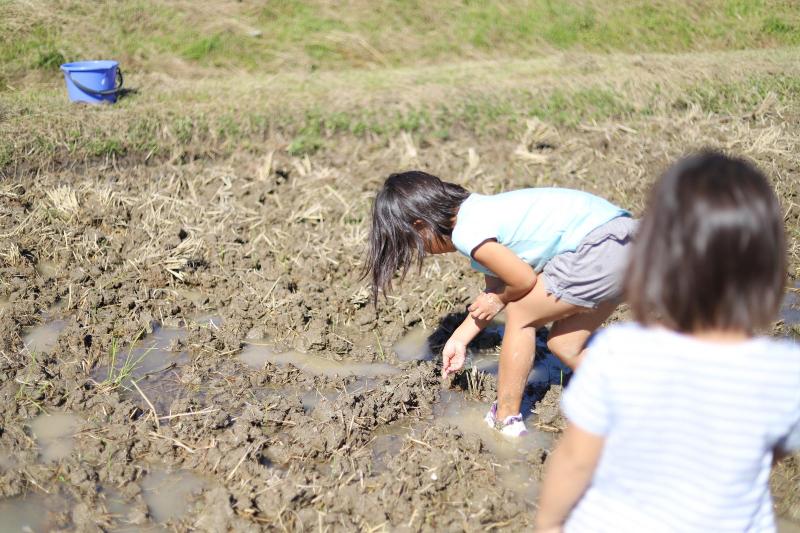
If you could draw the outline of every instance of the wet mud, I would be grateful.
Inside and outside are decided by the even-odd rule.
[[[481,192],[552,183],[595,191],[636,211],[641,208],[646,180],[619,180],[617,159],[629,149],[621,132],[565,131],[563,145],[548,149],[549,165],[538,169],[510,158],[519,140],[499,140],[467,161],[470,138],[422,145],[410,156],[404,144],[358,142],[307,158],[290,158],[283,151],[222,161],[116,167],[113,163],[32,174],[0,186],[0,498],[0,522],[11,531],[180,531],[346,530],[439,531],[530,530],[543,463],[564,425],[557,403],[570,374],[546,353],[542,336],[524,407],[531,436],[516,443],[505,442],[483,425],[482,417],[496,391],[496,358],[503,330],[500,322],[474,340],[465,369],[443,390],[438,354],[482,282],[458,256],[433,257],[374,309],[367,284],[359,275],[371,198],[383,175],[409,165],[429,168]],[[799,519],[796,461],[775,473],[777,510],[788,520]],[[795,311],[787,310],[775,333],[791,335]],[[656,173],[663,160],[638,161],[642,171]],[[569,168],[591,163],[594,180]]]

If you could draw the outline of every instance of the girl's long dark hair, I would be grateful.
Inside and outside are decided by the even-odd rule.
[[[635,319],[645,324],[657,323],[682,333],[714,328],[751,331],[770,324],[779,309],[787,276],[783,214],[775,194],[764,175],[752,164],[710,150],[682,160],[669,168],[652,190],[648,208],[636,237],[627,278],[627,295]]]
[[[373,207],[368,249],[362,277],[371,277],[373,288],[373,302],[377,304],[378,292],[390,290],[393,276],[399,269],[402,280],[415,262],[420,266],[425,253],[425,243],[419,231],[427,232],[433,240],[452,235],[453,220],[461,204],[470,194],[467,190],[456,184],[445,182],[434,176],[421,171],[410,171],[390,175],[376,196]]]

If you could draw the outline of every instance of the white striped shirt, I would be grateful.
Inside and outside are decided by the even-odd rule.
[[[562,407],[569,421],[584,430],[605,437],[605,445],[590,486],[569,517],[565,528],[566,532],[763,532],[776,531],[768,482],[775,447],[788,451],[800,449],[800,347],[787,340],[756,338],[737,344],[712,343],[660,328],[647,328],[634,324],[612,326],[596,335],[582,364],[563,396]]]

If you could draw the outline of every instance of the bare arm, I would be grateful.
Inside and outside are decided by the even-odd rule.
[[[465,345],[469,344],[490,322],[489,320],[483,320],[474,318],[471,314],[468,314],[466,318],[452,334],[450,339],[457,339]]]
[[[560,527],[564,522],[589,485],[600,457],[605,439],[581,429],[570,423],[564,435],[548,460],[545,477],[542,485],[538,511],[536,517],[536,529],[540,531]]]
[[[536,284],[537,276],[532,267],[522,260],[510,249],[494,241],[486,241],[475,249],[472,254],[474,259],[497,275],[499,281],[502,285],[502,290],[496,293],[503,305],[517,300],[528,294]]]
[[[443,376],[460,370],[463,366],[466,355],[466,346],[490,323],[491,319],[483,319],[477,318],[472,314],[468,314],[464,321],[453,333],[443,349]],[[494,294],[504,289],[504,284],[498,279],[489,275],[485,276],[486,293],[490,293]]]
[[[479,319],[470,314],[465,319],[453,334],[452,337],[455,337],[463,341],[467,344],[490,323],[491,319]],[[493,276],[485,275],[485,293],[490,294],[501,294],[505,289],[505,284],[499,279]]]

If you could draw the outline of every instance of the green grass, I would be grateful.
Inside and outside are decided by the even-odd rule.
[[[134,380],[133,373],[140,364],[143,359],[149,355],[152,349],[147,349],[138,357],[133,356],[133,352],[132,347],[128,349],[124,360],[118,360],[120,350],[117,338],[113,339],[109,354],[109,359],[108,374],[106,379],[99,385],[110,388],[116,388]],[[119,362],[123,363],[118,367]],[[137,337],[141,335],[142,331]]]
[[[698,105],[703,111],[718,114],[729,114],[741,110],[753,110],[766,99],[770,93],[774,93],[782,103],[797,105],[800,100],[800,77],[796,76],[778,75],[774,76],[754,77],[738,82],[715,84],[696,84],[687,89],[685,95],[675,101],[675,106],[679,108],[686,107],[692,103]]]
[[[383,348],[380,338],[377,332],[373,330],[373,333],[375,337],[377,350],[378,350],[378,361],[386,361],[386,355]]]
[[[43,0],[0,0],[0,89],[33,72],[53,73],[62,61],[112,57],[121,60],[126,70],[174,72],[176,61],[183,61],[186,67],[227,71],[244,69],[255,72],[353,68],[369,66],[404,66],[469,58],[528,57],[545,55],[555,50],[645,52],[703,51],[800,45],[800,11],[795,2],[784,0],[677,0],[661,2],[642,0],[506,0],[498,3],[481,0],[402,0],[380,3],[358,0],[341,5],[322,0],[286,0],[263,4],[144,0],[84,2],[65,0],[56,3]]]
[[[580,122],[613,118],[621,118],[629,116],[635,112],[634,108],[624,103],[623,95],[608,89],[598,87],[589,89],[583,89],[572,92],[556,90],[545,99],[531,98],[532,105],[529,109],[529,115],[537,117],[556,124],[572,126]]]
[[[199,37],[195,40],[191,41],[188,45],[183,48],[182,55],[184,58],[197,61],[205,59],[211,56],[222,48],[223,37],[219,34],[215,34],[207,37]]]

